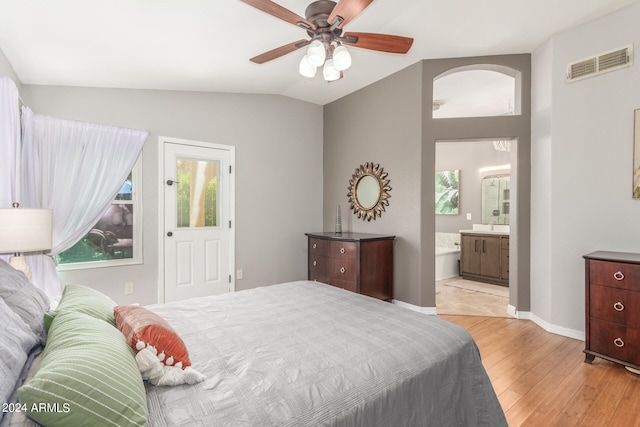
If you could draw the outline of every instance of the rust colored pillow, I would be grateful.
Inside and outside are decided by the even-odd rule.
[[[117,327],[123,334],[136,353],[143,348],[150,346],[156,350],[158,358],[164,365],[185,368],[191,365],[186,347],[182,340],[165,319],[144,307],[133,305],[113,307]]]

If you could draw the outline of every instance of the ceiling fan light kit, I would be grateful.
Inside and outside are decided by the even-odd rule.
[[[326,57],[326,49],[323,43],[317,40],[312,41],[307,50],[307,59],[310,64],[317,67],[323,65],[325,61]]]
[[[343,72],[349,68],[352,62],[350,54],[344,45],[377,51],[401,54],[407,53],[413,42],[413,38],[383,34],[357,32],[343,33],[343,27],[361,13],[374,0],[341,0],[337,3],[329,0],[320,0],[312,2],[306,9],[305,13],[306,19],[270,0],[241,0],[241,1],[275,17],[302,28],[312,39],[308,41],[302,40],[288,44],[264,53],[250,59],[255,63],[262,64],[306,46],[308,50],[299,65],[299,72],[303,77],[314,78],[318,67],[323,66],[323,76],[326,81],[335,81],[343,77]]]
[[[315,77],[317,69],[317,67],[309,62],[308,57],[306,54],[302,59],[299,66],[299,73],[304,77],[311,78]]]
[[[334,61],[330,57],[325,63],[323,69],[323,76],[326,81],[334,81],[339,79],[341,75],[341,73],[334,65]]]
[[[340,45],[335,48],[333,55],[333,62],[335,67],[340,71],[344,71],[350,68],[352,62],[350,54],[344,45]]]

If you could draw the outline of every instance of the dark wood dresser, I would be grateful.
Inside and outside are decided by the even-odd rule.
[[[331,232],[320,232],[318,233],[305,233],[308,237],[308,279],[318,281],[383,300],[389,300],[393,298],[393,248],[395,236],[345,232],[338,234]]]
[[[640,369],[640,254],[598,251],[585,255],[585,290],[586,306],[585,351],[586,355],[585,362],[591,363],[596,356],[614,362],[636,369]]]

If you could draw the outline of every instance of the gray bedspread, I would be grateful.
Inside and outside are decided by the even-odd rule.
[[[151,427],[204,426],[380,426],[390,427],[411,426],[507,426],[505,418],[473,340],[464,329],[433,316],[421,314],[381,301],[315,282],[300,281],[218,296],[148,307],[164,317],[182,337],[189,351],[193,367],[208,377],[203,383],[174,387],[155,387],[146,383]]]

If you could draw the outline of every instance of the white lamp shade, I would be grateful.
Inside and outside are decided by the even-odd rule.
[[[307,55],[305,55],[302,59],[300,63],[299,70],[300,74],[305,77],[311,78],[315,77],[316,73],[317,67],[309,63]]]
[[[323,70],[323,75],[325,80],[328,81],[334,81],[339,79],[340,77],[340,71],[335,68],[337,67],[335,67],[332,59],[328,59],[325,63]]]
[[[11,208],[9,209],[0,209],[0,253],[12,253],[42,251],[51,249],[52,245],[52,209]]]
[[[333,61],[334,65],[337,70],[342,71],[346,70],[350,67],[352,62],[350,54],[344,45],[340,45],[333,51]]]
[[[324,44],[318,40],[314,40],[309,46],[307,50],[307,59],[310,64],[316,66],[321,66],[325,62],[326,56],[326,50]]]

